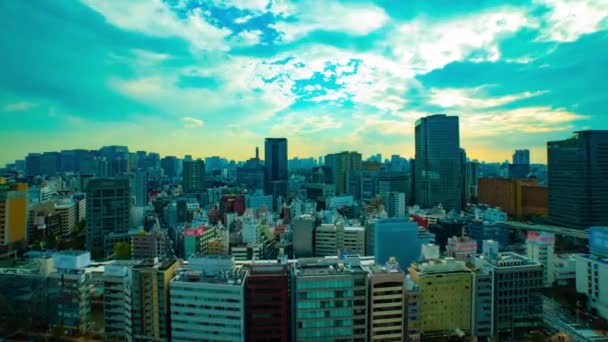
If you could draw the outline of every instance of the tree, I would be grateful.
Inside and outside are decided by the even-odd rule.
[[[121,260],[127,260],[131,258],[131,247],[129,243],[127,242],[119,242],[114,245],[113,249],[114,259]]]

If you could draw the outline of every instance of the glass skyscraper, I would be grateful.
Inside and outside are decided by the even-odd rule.
[[[461,153],[459,139],[459,118],[455,116],[447,116],[443,114],[438,114],[419,119],[415,125],[415,155],[416,159],[415,168],[415,197],[418,204],[423,207],[432,207],[440,204],[448,210],[453,209],[460,211],[462,204],[463,178],[461,163]]]
[[[264,190],[266,195],[273,195],[273,201],[275,207],[276,205],[276,201],[279,196],[285,197],[287,193],[288,164],[287,161],[287,138],[265,138],[265,154],[264,158],[265,168],[265,179]]]
[[[574,136],[565,140],[548,142],[548,176],[549,198],[549,215],[554,224],[585,229],[591,226],[608,225],[608,130],[601,131],[584,131],[576,132]]]

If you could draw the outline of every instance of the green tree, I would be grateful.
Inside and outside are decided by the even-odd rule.
[[[119,242],[114,245],[113,249],[114,259],[121,260],[127,260],[131,258],[131,247],[129,243],[127,242]]]

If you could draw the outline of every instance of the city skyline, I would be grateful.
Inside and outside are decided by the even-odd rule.
[[[605,116],[608,100],[602,86],[608,71],[603,67],[608,54],[608,10],[600,1],[582,0],[572,4],[564,0],[481,2],[476,4],[376,1],[310,1],[304,2],[278,1],[143,1],[117,2],[86,0],[79,2],[58,1],[32,4],[11,1],[0,4],[5,29],[0,38],[3,54],[0,83],[0,144],[5,147],[0,155],[0,166],[24,157],[27,153],[79,148],[93,149],[106,145],[126,145],[135,150],[156,151],[163,155],[221,156],[246,161],[267,136],[289,139],[289,158],[315,156],[354,149],[366,156],[378,153],[414,157],[414,121],[437,112],[460,117],[461,144],[470,158],[494,162],[509,160],[515,149],[530,149],[532,163],[546,163],[546,142],[567,139],[577,130],[608,128]]]

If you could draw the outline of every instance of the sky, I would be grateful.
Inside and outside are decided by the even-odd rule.
[[[608,129],[608,0],[465,0],[381,0],[373,1],[287,0],[83,0],[47,1],[0,1],[0,165],[24,157],[27,153],[76,148],[98,148],[105,145],[127,145],[132,150],[156,151],[164,155],[223,156],[241,161],[254,155],[255,146],[263,146],[264,137],[288,137],[290,157],[318,156],[344,150],[357,150],[367,156],[377,153],[414,156],[414,124],[418,118],[437,113],[460,116],[461,144],[470,158],[494,162],[510,159],[514,149],[530,148],[533,162],[546,162],[546,141],[569,138],[574,130]]]

